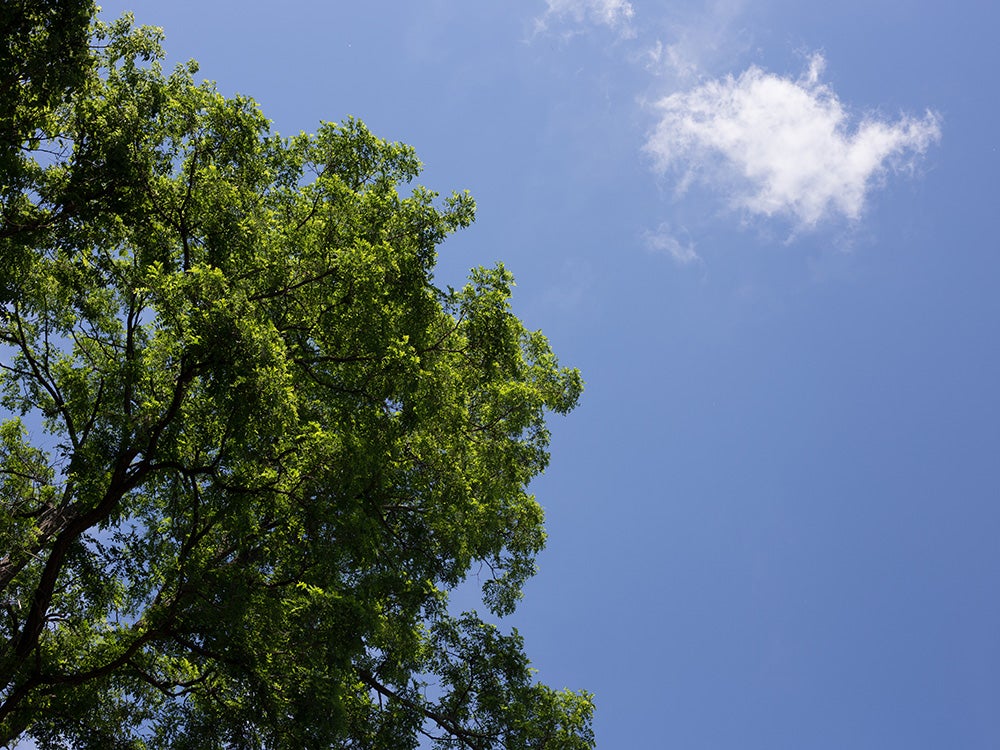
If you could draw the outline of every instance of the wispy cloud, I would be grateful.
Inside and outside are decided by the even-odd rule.
[[[590,23],[602,25],[621,30],[627,29],[628,25],[634,14],[633,5],[627,0],[547,0],[547,10],[545,14],[537,23],[539,29],[546,28],[550,19],[570,19],[578,23]]]
[[[564,262],[554,283],[547,285],[542,294],[542,302],[546,305],[564,313],[571,313],[579,311],[581,307],[588,299],[597,279],[597,275],[590,261],[585,259],[571,258]]]
[[[647,42],[641,58],[649,71],[658,77],[674,81],[679,84],[688,83],[702,75],[705,70],[730,67],[731,63],[747,51],[752,37],[742,24],[743,13],[747,0],[707,0],[693,8],[674,7],[661,23],[649,24],[654,28],[661,27],[654,42]]]
[[[669,224],[663,223],[654,231],[646,232],[643,237],[646,245],[653,252],[669,256],[680,265],[689,265],[700,259],[692,242],[683,242],[675,236]]]
[[[791,217],[801,228],[809,228],[836,214],[855,221],[862,214],[868,194],[890,171],[914,166],[916,158],[941,137],[940,116],[929,111],[921,117],[902,116],[893,121],[869,114],[851,131],[851,118],[834,92],[820,81],[825,59],[817,54],[811,58],[807,72],[797,79],[778,76],[752,66],[737,77],[727,76],[663,98],[657,103],[658,123],[644,146],[661,172],[679,172],[681,189],[696,179],[729,193],[735,207],[754,215]]]

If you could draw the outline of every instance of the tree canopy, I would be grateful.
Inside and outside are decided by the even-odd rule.
[[[433,278],[437,244],[475,217],[472,197],[407,187],[421,170],[412,148],[376,137],[358,120],[322,124],[316,133],[280,138],[250,98],[222,96],[212,84],[195,82],[195,63],[164,72],[159,30],[91,20],[91,3],[36,0],[3,4],[0,181],[0,355],[3,418],[0,435],[0,745],[28,736],[41,748],[415,748],[590,748],[592,697],[536,682],[518,634],[449,608],[449,594],[474,571],[486,570],[482,601],[495,616],[511,613],[545,540],[542,512],[527,486],[548,461],[545,414],[572,410],[582,389],[578,372],[560,367],[543,334],[526,329],[508,305],[513,279],[503,266],[474,269],[463,289],[439,288]]]

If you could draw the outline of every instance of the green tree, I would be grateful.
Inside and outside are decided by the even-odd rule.
[[[94,6],[90,0],[4,0],[0,5],[0,269],[7,271],[22,264],[30,251],[30,245],[52,215],[44,216],[34,211],[34,205],[29,196],[31,186],[37,177],[37,165],[29,153],[39,147],[39,136],[54,129],[53,111],[83,79],[89,63],[89,25]]]
[[[525,487],[548,461],[545,414],[569,412],[582,389],[578,372],[560,367],[543,335],[527,330],[508,307],[512,278],[502,266],[474,269],[464,289],[440,289],[432,283],[437,244],[473,219],[474,203],[466,193],[440,199],[421,187],[399,192],[421,169],[411,148],[377,139],[357,120],[322,125],[316,134],[279,138],[249,98],[224,98],[210,84],[194,82],[194,63],[164,74],[158,30],[134,28],[129,18],[93,26],[84,52],[50,84],[31,71],[18,80],[38,84],[38,96],[4,90],[4,112],[35,113],[22,125],[6,121],[3,181],[2,249],[23,262],[5,265],[0,333],[4,420],[0,430],[0,745],[28,735],[42,748],[414,748],[421,740],[442,748],[591,748],[591,696],[549,688],[534,679],[518,635],[448,608],[448,594],[474,570],[489,570],[482,599],[496,616],[512,612],[544,540],[541,509]],[[37,52],[52,16],[22,17],[37,33],[7,38],[6,61],[29,41]]]

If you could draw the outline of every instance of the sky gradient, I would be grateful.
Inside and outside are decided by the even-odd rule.
[[[543,682],[596,693],[598,747],[700,750],[989,749],[1000,747],[1000,416],[998,174],[997,128],[1000,12],[989,2],[727,0],[665,3],[617,0],[367,2],[363,3],[147,0],[103,3],[107,19],[131,8],[140,22],[164,27],[169,64],[195,58],[223,92],[252,95],[280,133],[291,134],[354,115],[382,137],[412,144],[427,167],[420,183],[442,192],[469,189],[479,202],[479,220],[440,247],[440,284],[460,284],[469,267],[503,261],[519,280],[513,305],[529,327],[544,330],[563,363],[581,368],[588,387],[576,412],[553,420],[552,464],[533,488],[547,512],[550,544],[514,618]]]

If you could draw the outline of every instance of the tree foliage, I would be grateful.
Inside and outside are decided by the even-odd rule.
[[[91,53],[88,44],[90,18],[95,6],[88,0],[4,0],[0,5],[0,149],[0,268],[19,266],[30,252],[30,244],[45,223],[44,218],[32,210],[32,203],[26,197],[37,179],[37,164],[24,153],[25,148],[36,150],[40,147],[39,135],[55,130],[53,111],[85,77]]]
[[[5,420],[0,433],[0,744],[30,735],[40,748],[413,748],[422,740],[440,748],[586,748],[592,746],[590,695],[551,689],[535,680],[518,635],[448,607],[448,594],[478,568],[489,571],[483,602],[498,616],[512,611],[544,541],[542,511],[525,487],[547,462],[546,412],[569,412],[582,390],[578,372],[560,367],[543,335],[525,328],[508,307],[512,278],[502,266],[475,269],[464,289],[440,289],[432,283],[437,244],[473,220],[474,203],[466,193],[440,198],[420,187],[400,192],[421,170],[412,148],[378,139],[357,120],[322,124],[316,134],[280,138],[250,99],[224,97],[209,83],[196,83],[194,63],[164,73],[158,30],[98,22],[63,56],[46,43],[65,17],[89,18],[90,4],[54,1],[4,4],[4,14],[24,11],[4,42],[2,214],[3,293],[0,315]]]

